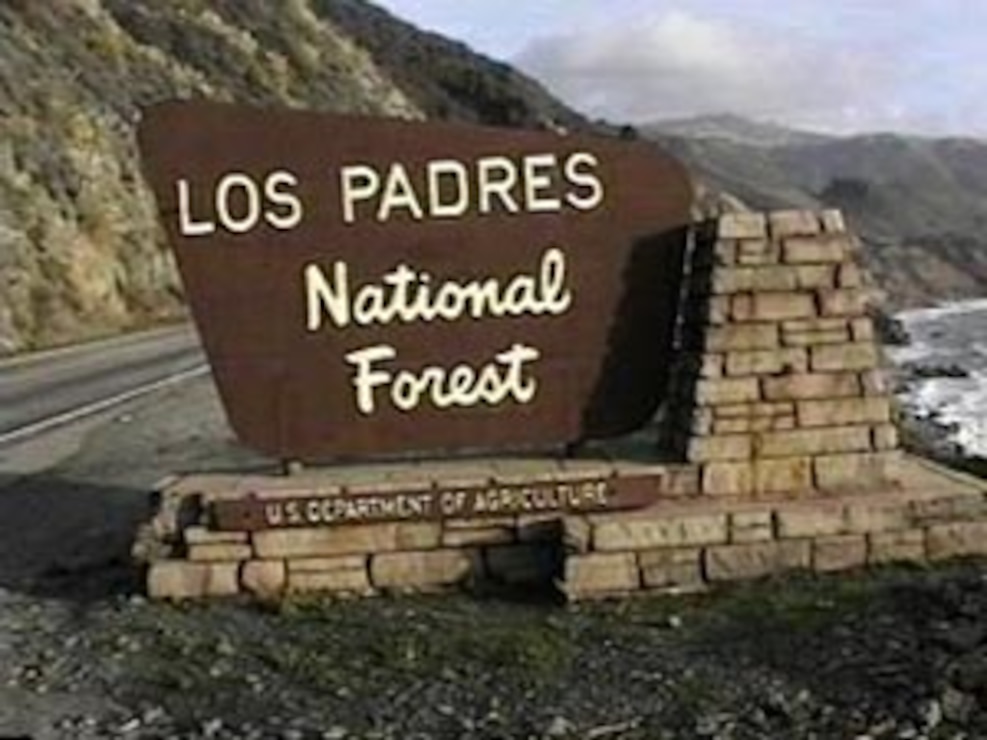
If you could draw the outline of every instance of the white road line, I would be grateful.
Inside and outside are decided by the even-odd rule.
[[[92,415],[126,402],[165,388],[173,386],[208,373],[210,367],[206,364],[202,364],[130,390],[80,406],[0,435],[0,446],[29,437]]]

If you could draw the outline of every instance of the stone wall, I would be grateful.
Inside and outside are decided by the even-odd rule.
[[[783,211],[770,213],[732,213],[697,231],[683,330],[683,361],[677,374],[676,407],[671,414],[674,446],[690,461],[702,467],[702,491],[709,495],[743,496],[882,486],[893,479],[898,445],[890,396],[881,371],[881,354],[867,309],[867,293],[856,240],[846,231],[840,212]]]

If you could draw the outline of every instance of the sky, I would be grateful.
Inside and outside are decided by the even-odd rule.
[[[583,112],[619,123],[633,123],[727,112],[835,134],[890,130],[931,135],[987,135],[987,2],[976,0],[586,0],[376,0],[397,15],[420,26],[462,40],[480,52],[515,65],[544,83],[553,93]]]

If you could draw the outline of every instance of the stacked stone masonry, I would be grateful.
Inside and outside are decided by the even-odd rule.
[[[719,582],[752,579],[798,570],[826,573],[896,563],[921,563],[965,556],[987,556],[987,483],[971,478],[958,487],[949,483],[955,474],[937,470],[937,478],[921,478],[917,487],[897,491],[846,494],[806,499],[777,497],[764,501],[702,497],[661,505],[639,513],[568,517],[563,524],[567,553],[562,589],[572,601],[618,597],[647,593],[685,593],[703,590]],[[904,467],[911,478],[929,464],[910,460]]]
[[[868,294],[855,240],[847,231],[840,212],[731,213],[698,233],[683,336],[686,342],[675,396],[679,405],[670,415],[674,428],[686,431],[675,441],[688,460],[702,467],[702,493],[714,496],[742,496],[882,487],[893,481],[899,453],[891,399],[881,371],[882,360],[868,309]]]

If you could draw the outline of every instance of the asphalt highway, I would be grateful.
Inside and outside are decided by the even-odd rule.
[[[207,373],[205,361],[196,333],[190,325],[178,325],[50,351],[18,356],[0,362],[0,445],[38,434],[162,387]]]

